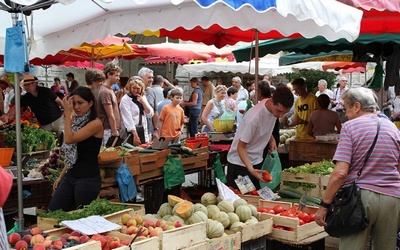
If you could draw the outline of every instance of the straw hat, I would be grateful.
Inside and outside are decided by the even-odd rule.
[[[10,86],[11,82],[10,81],[5,74],[4,76],[0,78],[0,84],[5,84],[6,86]]]
[[[25,86],[22,86],[26,83],[37,83],[38,81],[38,80],[35,76],[31,74],[26,74],[28,75],[25,75],[23,80],[20,82],[20,86],[23,87]]]

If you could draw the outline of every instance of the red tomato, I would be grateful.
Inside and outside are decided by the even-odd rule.
[[[299,224],[300,226],[305,224],[305,222],[301,219],[299,219]]]
[[[267,182],[271,182],[272,181],[272,177],[269,172],[265,171],[263,173],[262,171],[262,176],[263,180]]]
[[[294,231],[294,228],[287,227],[286,230],[290,231]]]
[[[276,215],[277,214],[278,214],[284,211],[283,207],[281,205],[277,205],[273,207],[273,209]]]
[[[315,214],[314,213],[310,213],[309,215],[310,217],[310,221],[309,222],[315,221]]]
[[[276,226],[275,229],[281,230],[285,230],[285,228],[281,226]]]
[[[310,215],[308,213],[302,212],[301,215],[300,215],[297,217],[305,222],[303,223],[306,223],[310,222]]]
[[[259,195],[257,191],[258,190],[254,190],[249,193],[252,195],[258,196]]]
[[[273,209],[269,208],[267,208],[265,212],[265,213],[270,214],[275,214],[275,211]]]
[[[259,207],[257,210],[258,212],[265,213],[267,209],[268,208],[263,208]]]

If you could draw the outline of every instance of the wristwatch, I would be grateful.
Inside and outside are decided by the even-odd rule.
[[[321,202],[319,204],[320,206],[325,208],[329,208],[330,204],[325,203],[322,199]]]

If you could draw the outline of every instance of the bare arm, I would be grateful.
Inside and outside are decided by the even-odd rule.
[[[119,132],[118,134],[117,126],[114,115],[112,107],[112,104],[104,104],[104,108],[106,112],[111,129],[111,131],[113,136],[118,136]]]
[[[192,93],[191,97],[192,101],[191,102],[187,101],[185,101],[181,104],[184,104],[181,106],[195,106],[197,103],[198,98],[198,94],[196,93]]]
[[[214,131],[214,130],[213,126],[212,126],[207,118],[210,112],[214,106],[213,101],[211,100],[209,101],[208,101],[202,113],[201,118],[203,122],[207,127],[210,131]]]
[[[64,105],[62,100],[58,97],[55,99],[55,101],[58,105],[59,106],[62,108],[64,108]]]
[[[246,150],[247,143],[243,142],[244,141],[239,140],[237,148],[237,152],[238,152],[240,158],[251,175],[252,175],[257,179],[260,181],[264,181],[261,176],[261,174],[263,171],[264,170],[254,169],[254,168],[251,163]]]
[[[313,124],[311,120],[310,120],[308,124],[307,130],[308,134],[308,135],[313,136],[314,136],[313,128]]]
[[[338,133],[340,134],[342,126],[341,122],[339,119],[336,123],[336,126],[335,124]]]

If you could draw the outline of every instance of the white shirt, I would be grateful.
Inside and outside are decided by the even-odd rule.
[[[246,90],[242,85],[238,91],[238,93],[236,101],[238,104],[238,102],[243,100],[247,100],[249,99],[249,95],[247,90]]]
[[[315,96],[317,97],[322,94],[324,94],[328,95],[330,99],[333,99],[333,91],[329,89],[325,89],[323,92],[319,91],[316,92]]]
[[[239,140],[247,143],[246,150],[247,153],[252,165],[260,164],[263,160],[263,151],[268,143],[272,133],[277,118],[271,113],[267,109],[265,105],[266,100],[273,101],[269,99],[263,99],[246,113],[242,119],[241,124],[238,128],[233,141],[230,149],[228,153],[227,158],[229,163],[238,165],[245,166],[240,157],[237,151]]]

